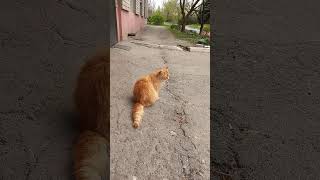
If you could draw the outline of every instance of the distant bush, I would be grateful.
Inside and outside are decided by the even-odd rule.
[[[210,32],[210,24],[206,25],[204,25],[203,30],[203,31]]]
[[[159,13],[154,13],[152,16],[148,17],[148,23],[154,25],[163,25],[165,20],[165,18]]]
[[[173,24],[169,27],[172,29],[176,30],[180,30],[180,26],[175,24]]]
[[[174,28],[178,27],[180,26],[175,25],[167,26],[167,28],[174,34],[176,38],[181,40],[188,41],[193,44],[199,44],[208,45],[210,44],[210,40],[209,37],[204,36],[197,33],[188,31],[182,32],[181,32],[179,28],[177,29]]]
[[[204,38],[199,39],[197,43],[207,45],[209,45],[210,41],[209,38],[206,37]]]

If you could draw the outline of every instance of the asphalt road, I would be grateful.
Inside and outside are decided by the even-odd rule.
[[[168,179],[172,180],[179,179],[209,179],[209,142],[210,138],[209,99],[209,69],[209,53],[190,52],[147,47],[141,44],[154,43],[158,43],[170,45],[175,45],[178,43],[171,33],[163,27],[147,26],[142,33],[138,33],[136,40],[132,40],[121,42],[118,47],[111,50],[111,135],[111,154],[111,179],[115,180],[130,179],[134,177],[138,179]],[[170,78],[160,91],[160,99],[153,107],[145,108],[145,112],[140,129],[135,129],[132,126],[131,116],[132,100],[132,89],[135,81],[142,75],[147,74],[164,65],[169,65]],[[130,43],[132,41],[141,43],[140,44]]]
[[[320,73],[319,69],[320,65],[320,42],[318,1],[293,1],[289,0],[279,1],[247,0],[243,1],[216,1],[214,14],[215,19],[214,30],[214,52],[211,59],[212,63],[212,86],[213,90],[212,103],[213,110],[212,153],[213,166],[216,171],[216,179],[232,177],[232,179],[283,180],[308,180],[320,178],[320,113]]]
[[[72,93],[74,89],[76,77],[85,58],[94,52],[96,47],[106,46],[107,39],[106,34],[108,27],[105,20],[109,17],[106,13],[107,1],[74,1],[67,3],[63,1],[50,1],[35,0],[31,1],[2,1],[0,8],[1,12],[0,39],[1,44],[0,53],[0,179],[11,180],[27,180],[50,179],[68,180],[72,179],[72,143],[78,133],[75,124],[77,120],[73,107]],[[81,12],[69,7],[81,8]]]

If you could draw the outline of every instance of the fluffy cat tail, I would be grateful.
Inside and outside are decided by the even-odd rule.
[[[108,141],[104,137],[97,133],[92,131],[85,131],[80,134],[76,143],[73,148],[74,154],[74,174],[76,180],[100,180],[107,177],[107,169],[109,169],[108,164],[109,159],[107,155],[109,151],[108,145]]]
[[[140,125],[144,111],[144,107],[141,103],[137,102],[136,102],[133,107],[132,112],[133,122],[133,126],[134,128],[138,128]]]

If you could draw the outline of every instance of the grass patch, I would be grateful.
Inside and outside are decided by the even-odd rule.
[[[176,38],[182,40],[187,41],[193,44],[194,45],[200,42],[201,40],[202,44],[209,45],[209,38],[205,36],[199,35],[198,33],[188,32],[182,32],[177,28],[175,26],[171,26],[165,25],[168,30],[173,33]]]
[[[192,24],[190,25],[189,26],[196,29],[200,29],[200,24]]]
[[[210,32],[210,24],[204,24],[203,30],[208,31],[206,32]],[[201,25],[199,24],[190,24],[192,25],[187,25],[189,26],[196,29],[200,29]]]

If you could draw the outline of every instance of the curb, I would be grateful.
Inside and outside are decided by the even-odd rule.
[[[203,52],[210,53],[210,48],[196,47],[188,47],[190,48],[190,52]]]
[[[208,47],[188,47],[179,45],[177,46],[164,45],[158,44],[145,43],[140,41],[141,42],[135,41],[131,41],[129,42],[138,45],[144,46],[150,48],[169,49],[168,50],[186,51],[193,52],[201,52],[210,53],[210,46]]]
[[[156,44],[146,43],[134,41],[129,41],[134,44],[140,45],[151,48],[157,48],[164,49],[175,50],[182,51],[184,50],[176,46],[164,45]]]

